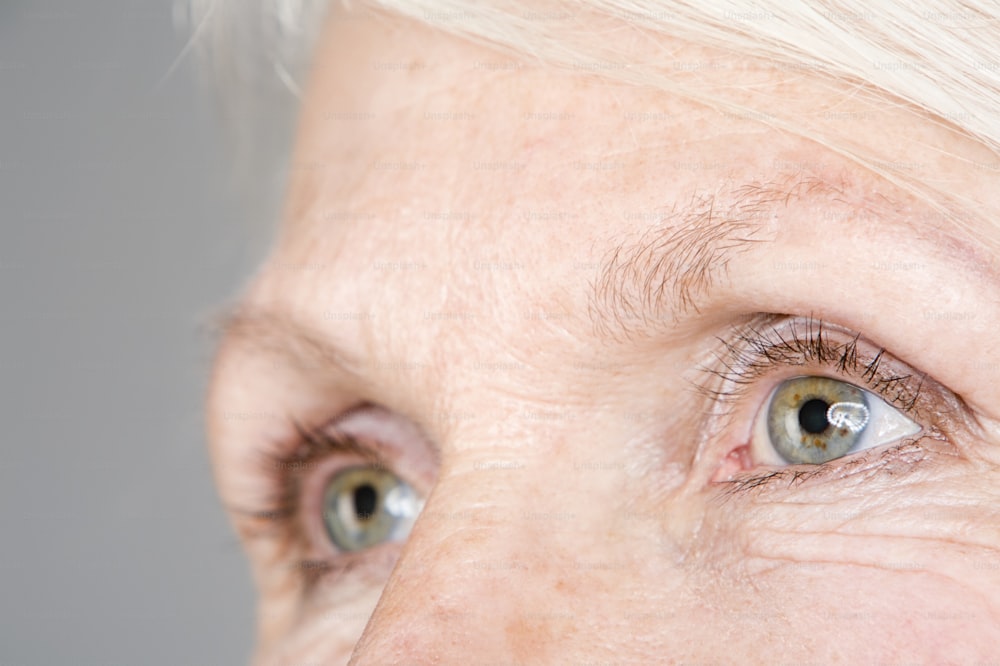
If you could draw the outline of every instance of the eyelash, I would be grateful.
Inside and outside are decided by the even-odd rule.
[[[300,515],[302,502],[303,482],[308,473],[329,457],[335,455],[351,455],[376,468],[388,469],[385,462],[372,447],[350,434],[331,426],[308,427],[290,418],[297,437],[297,443],[293,450],[287,452],[287,446],[279,446],[261,453],[261,481],[268,490],[258,508],[241,512],[251,516],[264,526],[253,534],[260,537],[276,537],[303,544],[308,543],[308,530],[302,521],[308,519]],[[321,558],[300,558],[294,566],[301,576],[306,590],[312,590],[321,579],[332,579],[349,573],[360,566],[370,564],[370,556],[360,557],[358,553],[338,553],[331,557]]]
[[[890,356],[880,347],[866,358],[863,352],[864,341],[860,332],[845,336],[846,342],[830,341],[829,327],[820,319],[771,314],[758,314],[744,325],[735,327],[724,337],[718,338],[722,349],[715,352],[715,363],[699,368],[708,376],[708,381],[695,383],[696,390],[714,400],[718,408],[716,416],[724,418],[731,416],[735,406],[761,378],[783,367],[822,366],[832,368],[842,376],[856,380],[905,413],[920,417],[920,399],[928,377],[922,373],[894,373],[886,361]],[[859,459],[836,459],[816,466],[798,466],[741,475],[727,482],[733,492],[738,493],[761,489],[779,481],[787,481],[790,485],[858,464]],[[892,456],[894,452],[913,446],[912,438],[887,449],[876,449],[872,455]],[[928,428],[932,435],[935,428]]]
[[[353,454],[376,465],[384,464],[376,454],[359,440],[351,435],[333,428],[313,428],[304,426],[294,419],[289,419],[297,435],[297,443],[293,451],[283,452],[287,446],[276,446],[260,452],[261,461],[258,467],[269,490],[263,499],[262,506],[241,512],[262,521],[280,524],[288,522],[294,518],[298,509],[303,474],[331,454]]]
[[[859,360],[858,348],[863,339],[858,332],[846,343],[831,342],[824,329],[824,321],[810,317],[803,320],[790,319],[783,327],[775,322],[785,322],[787,318],[780,315],[764,315],[733,331],[730,340],[718,338],[724,349],[715,356],[722,369],[704,366],[702,370],[721,379],[723,388],[713,389],[704,384],[698,386],[699,390],[726,405],[737,401],[756,380],[779,367],[791,367],[815,364],[833,367],[842,374],[858,378],[887,401],[906,412],[914,412],[927,375],[895,374],[882,367],[886,349],[880,347],[867,364]]]

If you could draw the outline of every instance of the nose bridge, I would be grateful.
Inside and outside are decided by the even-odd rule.
[[[567,562],[566,531],[557,525],[561,520],[571,521],[578,513],[559,499],[568,496],[552,486],[552,479],[527,462],[468,454],[443,471],[357,648],[352,663],[412,663],[461,661],[462,655],[492,655],[506,662],[537,661],[554,639],[560,617],[549,609],[566,605],[559,588],[567,584],[558,564]],[[538,497],[547,497],[544,512],[538,507]]]

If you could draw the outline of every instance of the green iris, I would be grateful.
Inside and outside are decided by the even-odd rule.
[[[870,406],[863,389],[848,383],[824,377],[806,377],[788,379],[775,390],[767,410],[767,430],[772,445],[785,462],[819,464],[844,456],[858,444],[867,426]]]
[[[323,515],[327,532],[336,547],[342,551],[355,551],[373,547],[388,541],[399,541],[406,538],[420,510],[422,503],[413,488],[390,471],[370,466],[344,468],[330,479],[324,494]]]

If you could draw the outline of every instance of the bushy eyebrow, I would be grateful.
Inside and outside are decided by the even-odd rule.
[[[818,178],[791,177],[768,183],[751,182],[722,188],[715,193],[694,195],[684,204],[662,212],[654,225],[635,238],[616,243],[606,254],[599,268],[589,296],[589,314],[597,334],[615,339],[626,337],[664,322],[673,323],[690,312],[700,312],[699,301],[727,274],[729,264],[734,256],[770,239],[777,207],[809,194],[828,196],[840,194],[842,189]]]

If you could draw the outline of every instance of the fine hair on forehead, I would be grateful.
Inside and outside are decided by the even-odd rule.
[[[974,201],[951,201],[947,192],[935,191],[917,175],[866,152],[864,144],[853,140],[849,126],[837,134],[781,111],[780,104],[735,102],[722,87],[698,86],[699,76],[685,76],[670,52],[679,43],[710,48],[717,58],[765,63],[791,80],[805,76],[828,83],[831,95],[875,100],[978,142],[996,158],[1000,148],[1000,8],[982,0],[935,0],[931,2],[844,0],[792,3],[782,0],[696,2],[692,0],[584,0],[580,1],[430,0],[342,0],[347,10],[364,6],[407,17],[440,30],[529,60],[671,92],[805,137],[865,166],[932,204],[942,214],[964,228],[997,228],[997,221],[981,219]],[[187,50],[199,51],[226,121],[239,144],[260,135],[274,104],[295,104],[316,41],[333,0],[176,0],[176,15],[191,35]],[[649,47],[639,56],[623,45],[639,42],[659,48],[660,57],[650,57]],[[983,176],[1000,169],[999,157],[981,165]]]

